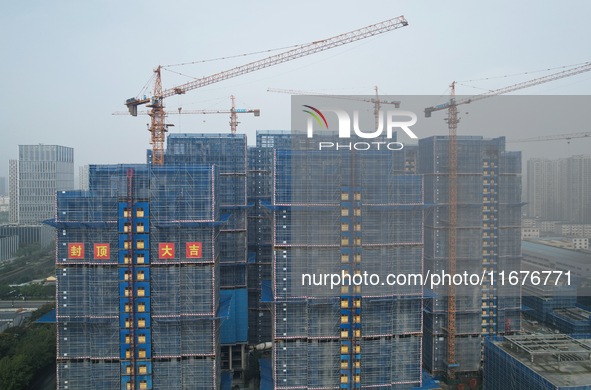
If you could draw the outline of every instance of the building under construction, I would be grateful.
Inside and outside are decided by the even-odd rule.
[[[485,336],[509,333],[520,329],[521,298],[519,286],[502,286],[496,283],[493,287],[485,274],[491,271],[519,271],[521,262],[520,222],[521,208],[521,153],[505,151],[505,137],[490,139],[473,136],[459,136],[457,140],[457,177],[456,272],[485,276],[481,285],[456,287],[454,292],[456,304],[454,326],[456,331],[450,332],[448,298],[449,286],[438,286],[432,291],[433,295],[425,300],[423,359],[424,366],[433,374],[454,373],[475,373],[482,367],[483,341]],[[419,140],[419,173],[424,174],[425,192],[425,202],[434,205],[426,215],[424,232],[425,258],[425,269],[433,274],[449,270],[449,235],[450,231],[449,206],[449,136],[435,136]],[[448,354],[448,342],[450,338],[456,350]]]
[[[58,388],[192,388],[212,389],[220,387],[221,370],[230,370],[239,378],[245,366],[248,322],[246,279],[247,238],[246,225],[246,137],[242,135],[177,135],[169,137],[165,164],[161,166],[145,165],[89,166],[89,191],[59,192],[57,217],[51,223],[57,228],[58,324]]]
[[[246,366],[248,331],[247,252],[247,213],[249,207],[247,201],[247,139],[245,134],[173,134],[168,137],[168,144],[165,159],[165,164],[213,164],[219,172],[219,199],[220,215],[225,221],[219,232],[220,297],[230,302],[229,315],[221,324],[220,334],[221,352],[221,369],[232,371],[235,379],[239,379]]]
[[[422,224],[424,211],[422,176],[404,173],[404,156],[402,152],[311,151],[294,144],[291,150],[276,150],[274,156],[272,201],[273,223],[273,380],[275,389],[314,388],[357,388],[366,387],[409,388],[421,385],[422,286],[371,284],[347,284],[334,286],[303,282],[303,274],[330,274],[358,276],[365,272],[385,278],[389,274],[421,274],[423,266]]]
[[[275,130],[257,131],[256,140],[256,146],[248,148],[248,202],[250,207],[248,213],[248,242],[249,258],[248,279],[249,343],[254,345],[272,341],[272,305],[264,300],[262,285],[270,286],[272,275],[273,245],[273,214],[270,207],[273,189],[273,182],[274,154],[275,150],[290,150],[292,141],[291,133],[287,131]]]

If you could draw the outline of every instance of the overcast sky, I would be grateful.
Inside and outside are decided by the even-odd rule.
[[[443,103],[451,80],[460,81],[507,75],[591,61],[589,47],[591,3],[587,1],[421,1],[233,1],[217,2],[191,1],[3,1],[0,7],[0,31],[2,92],[0,96],[0,176],[8,176],[8,159],[17,158],[18,144],[58,144],[75,147],[75,164],[144,162],[149,139],[146,129],[147,117],[111,116],[112,112],[125,110],[124,100],[140,93],[156,66],[204,60],[266,50],[319,40],[400,15],[407,17],[409,26],[371,38],[262,70],[169,98],[165,106],[174,113],[180,105],[184,109],[229,109],[231,93],[237,96],[238,108],[260,108],[262,116],[241,115],[238,131],[248,134],[250,143],[254,142],[254,131],[264,129],[290,129],[290,95],[266,92],[269,87],[348,94],[371,94],[375,84],[387,95],[440,95]],[[229,132],[228,115],[170,115],[173,132]],[[591,90],[591,72],[523,90],[518,94],[563,95],[589,95]],[[568,144],[564,141],[555,142],[549,155],[549,145],[520,144],[525,157],[589,153],[591,139]],[[170,69],[194,77],[206,76],[266,56],[262,54],[223,61],[207,62]],[[471,95],[538,77],[542,72],[528,75],[461,83],[456,93]],[[165,89],[191,79],[164,71],[163,82]],[[445,134],[444,114],[434,120],[434,134]],[[591,129],[556,129],[557,133],[567,133]],[[544,134],[520,134],[519,138]]]

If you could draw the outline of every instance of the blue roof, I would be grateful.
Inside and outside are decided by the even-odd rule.
[[[35,323],[55,323],[56,321],[56,311],[57,310],[53,309],[52,310],[48,312],[38,319]]]

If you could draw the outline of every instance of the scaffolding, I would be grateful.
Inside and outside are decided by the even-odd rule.
[[[220,215],[224,222],[220,227],[217,238],[217,260],[219,264],[219,274],[216,280],[221,290],[221,296],[232,296],[231,308],[239,307],[239,310],[230,310],[229,316],[222,321],[217,342],[221,344],[220,357],[222,367],[234,367],[236,371],[241,371],[245,366],[245,360],[240,364],[233,364],[227,359],[236,344],[243,350],[248,340],[248,327],[247,292],[248,280],[247,267],[248,253],[247,242],[248,238],[247,214],[250,206],[247,200],[247,175],[248,171],[247,140],[245,134],[172,134],[168,136],[165,164],[203,164],[214,165],[219,174],[217,195]]]
[[[506,152],[504,137],[487,139],[477,136],[459,136],[457,140],[457,179],[456,268],[473,275],[503,270],[507,272],[520,271],[521,257],[520,237],[521,193],[521,156],[519,152]],[[455,352],[454,372],[476,373],[481,367],[483,338],[489,335],[502,334],[520,329],[520,315],[521,307],[519,286],[490,286],[486,279],[481,286],[459,286],[455,288],[456,309]],[[433,205],[425,221],[425,269],[433,273],[439,273],[448,269],[449,212],[449,136],[436,136],[419,140],[418,173],[424,174],[425,190],[425,202]],[[439,286],[434,289],[432,298],[425,300],[425,338],[423,346],[425,366],[430,373],[446,373],[449,368],[446,360],[447,352],[447,286]]]
[[[273,187],[273,160],[274,150],[290,150],[292,136],[289,131],[269,130],[267,131],[257,131],[256,140],[256,147],[248,147],[248,203],[253,206],[248,209],[248,250],[249,254],[248,267],[248,285],[249,333],[248,337],[249,343],[254,345],[272,340],[272,316],[270,304],[262,302],[262,294],[261,283],[272,279],[273,240],[273,214],[268,207],[271,203]]]
[[[422,226],[424,208],[422,176],[405,173],[405,154],[373,151],[369,152],[297,150],[306,143],[294,137],[290,150],[276,149],[274,154],[272,199],[269,207],[273,212],[273,364],[275,388],[353,388],[372,387],[407,388],[421,385],[422,286],[352,285],[331,287],[324,285],[302,283],[302,274],[355,274],[365,272],[385,278],[387,274],[411,273],[422,274],[423,237]]]
[[[70,191],[58,193],[56,218],[50,223],[57,228],[56,272],[58,306],[56,312],[58,349],[57,388],[103,388],[140,389],[195,388],[211,389],[219,387],[219,312],[219,234],[223,224],[219,204],[219,174],[213,165],[170,164],[160,167],[133,165],[89,166],[89,191]],[[179,372],[171,368],[172,362],[178,362]]]

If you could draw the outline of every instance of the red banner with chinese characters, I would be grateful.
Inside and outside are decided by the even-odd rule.
[[[68,259],[84,259],[84,243],[68,243]]]
[[[158,246],[159,259],[174,259],[175,255],[175,244],[173,243],[159,243]]]
[[[108,243],[95,243],[94,246],[94,259],[97,260],[109,260],[110,258],[110,244]]]
[[[186,258],[202,258],[202,243],[200,242],[186,242]]]

